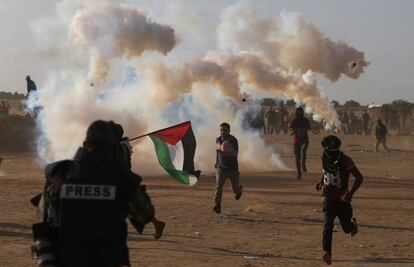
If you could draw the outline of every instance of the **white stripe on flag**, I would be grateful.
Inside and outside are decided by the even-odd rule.
[[[184,165],[184,153],[183,146],[181,141],[175,144],[177,145],[173,145],[166,143],[168,147],[169,151],[170,158],[176,170],[182,170]]]

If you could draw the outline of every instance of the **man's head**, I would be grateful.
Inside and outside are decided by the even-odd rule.
[[[324,137],[321,142],[322,148],[323,146],[324,150],[332,151],[336,151],[340,149],[341,143],[340,139],[337,136],[331,135]]]
[[[224,138],[228,136],[230,133],[230,125],[228,123],[224,122],[222,123],[221,123],[219,127],[220,131],[220,136]]]
[[[298,107],[296,110],[296,117],[300,118],[304,117],[304,109],[302,107]]]
[[[26,81],[30,81],[31,79],[30,75],[27,75],[26,77]]]
[[[121,141],[123,138],[124,132],[123,127],[119,124],[116,123],[112,121],[108,122],[112,124],[112,126],[113,130],[116,137],[118,139]]]
[[[84,148],[90,152],[100,154],[111,154],[115,151],[116,146],[120,141],[117,135],[114,130],[114,122],[110,121],[97,120],[92,123],[88,128],[86,138],[83,144]]]
[[[378,124],[382,124],[382,120],[379,118],[378,117],[377,122]]]

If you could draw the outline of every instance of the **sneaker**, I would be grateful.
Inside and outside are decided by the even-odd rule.
[[[213,211],[214,211],[218,214],[222,213],[221,212],[221,207],[220,203],[216,203],[214,207],[213,206]]]
[[[358,226],[355,218],[352,218],[352,220],[354,223],[354,227],[350,234],[351,234],[352,237],[356,235],[358,232]]]
[[[235,199],[238,200],[240,199],[242,195],[243,188],[240,184],[239,188],[239,192],[236,194],[235,195]]]
[[[327,265],[331,265],[332,263],[331,254],[327,252],[323,255],[323,260]]]

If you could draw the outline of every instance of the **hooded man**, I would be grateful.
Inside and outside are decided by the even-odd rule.
[[[324,252],[323,259],[329,266],[332,262],[332,236],[335,217],[339,218],[342,228],[345,233],[350,233],[352,237],[357,234],[358,230],[356,220],[353,216],[353,212],[351,202],[354,194],[362,184],[363,176],[355,165],[351,158],[340,151],[341,140],[338,137],[331,135],[324,138],[321,143],[323,150],[322,160],[323,174],[321,180],[316,186],[317,191],[323,189],[323,207],[324,217],[323,246]],[[348,191],[348,182],[351,173],[356,178],[350,191]]]

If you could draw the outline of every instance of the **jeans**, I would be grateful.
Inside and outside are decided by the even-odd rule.
[[[217,169],[216,174],[216,186],[215,199],[215,203],[219,203],[220,205],[222,198],[223,188],[225,184],[227,179],[229,179],[231,183],[232,193],[236,194],[240,192],[239,179],[239,171],[235,170],[223,170]]]
[[[306,168],[306,156],[307,150],[309,143],[307,142],[301,142],[298,144],[294,144],[294,152],[296,163],[297,172],[298,174],[302,174],[302,168]]]
[[[324,219],[323,240],[322,242],[324,251],[331,254],[332,246],[332,239],[334,223],[336,216],[338,216],[341,225],[344,232],[348,234],[354,229],[354,223],[352,220],[353,212],[351,204],[346,202],[340,201],[333,201],[325,198],[323,203]]]

